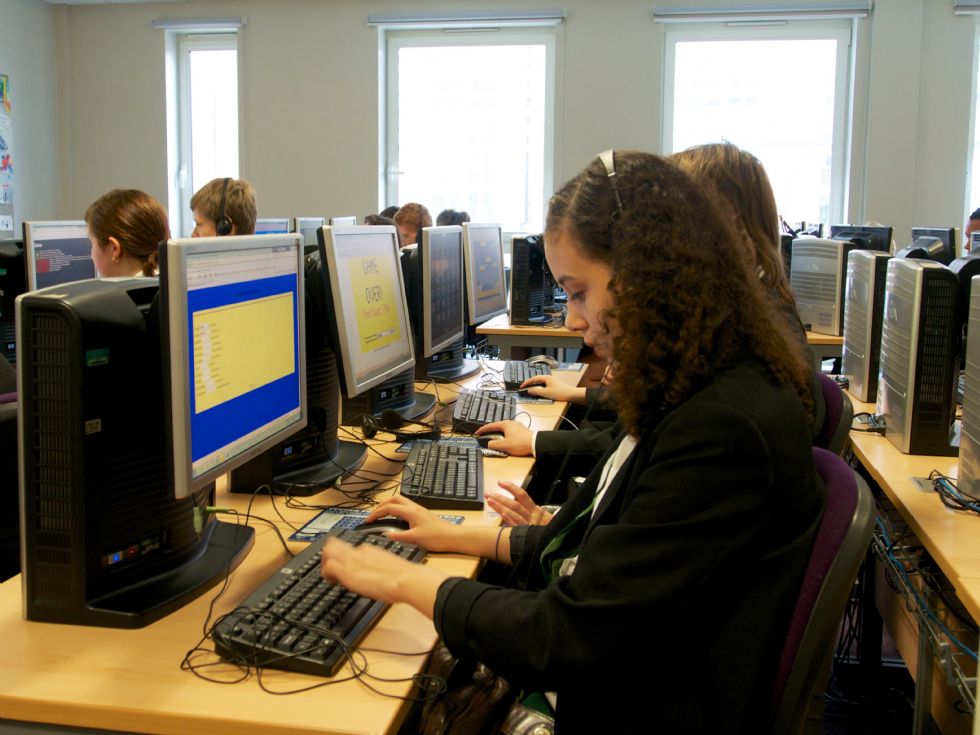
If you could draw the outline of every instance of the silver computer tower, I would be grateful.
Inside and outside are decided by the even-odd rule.
[[[954,385],[958,331],[957,320],[958,281],[956,276],[944,266],[932,261],[892,258],[887,265],[877,410],[885,418],[885,435],[902,453],[955,456],[957,450],[950,446],[949,438],[955,408]]]
[[[971,281],[971,294],[967,317],[967,332],[964,387],[963,392],[963,412],[959,459],[958,488],[972,495],[976,495],[980,490],[980,276],[975,276]]]
[[[792,245],[790,281],[797,305],[797,310],[803,324],[811,331],[840,337],[843,333],[844,301],[844,290],[848,254],[857,247],[849,241],[812,238],[797,238]]]
[[[884,252],[867,250],[854,250],[848,257],[845,297],[842,360],[842,374],[847,378],[850,392],[860,401],[868,402],[876,400],[880,357],[882,321],[887,264],[891,256]]]

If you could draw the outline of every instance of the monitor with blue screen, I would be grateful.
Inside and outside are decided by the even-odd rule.
[[[303,244],[296,233],[286,236],[251,236],[170,240],[162,250],[161,273],[164,285],[170,397],[173,482],[176,496],[180,498],[272,446],[306,425]]]
[[[256,220],[255,225],[255,234],[259,235],[264,234],[287,234],[290,229],[290,222],[289,218],[261,218]]]

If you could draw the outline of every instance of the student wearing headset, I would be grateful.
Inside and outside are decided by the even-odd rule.
[[[197,191],[191,199],[191,205],[195,226],[192,233],[192,237],[203,237],[254,234],[257,208],[254,187],[245,179],[215,178]]]
[[[150,276],[157,274],[157,250],[159,243],[168,240],[170,235],[166,211],[157,199],[142,191],[133,189],[115,189],[102,196],[89,206],[84,217],[92,247],[91,254],[98,274],[102,277],[137,276],[143,275]]]
[[[390,536],[436,551],[473,553],[514,566],[512,585],[501,587],[450,576],[434,567],[413,565],[385,551],[329,540],[322,554],[323,574],[356,592],[390,602],[407,602],[430,618],[451,652],[477,658],[517,688],[557,693],[557,729],[639,732],[655,727],[668,733],[757,732],[766,728],[779,653],[825,501],[811,454],[809,363],[753,269],[738,256],[732,228],[710,197],[686,174],[658,156],[610,150],[564,186],[551,200],[544,239],[549,268],[569,294],[567,325],[614,365],[613,393],[624,429],[581,488],[546,526],[454,526],[400,496],[381,503],[368,519],[390,514],[406,519],[412,528]]]

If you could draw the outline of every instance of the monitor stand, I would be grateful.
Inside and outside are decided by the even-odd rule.
[[[419,356],[416,361],[416,376],[420,379],[430,379],[437,382],[454,382],[479,373],[481,369],[479,362],[465,357],[465,340],[461,339],[443,350],[427,358]]]
[[[337,455],[318,465],[285,472],[274,476],[272,483],[273,489],[279,494],[294,496],[308,496],[316,494],[334,486],[337,481],[353,473],[362,466],[366,453],[366,447],[361,443],[339,440]]]
[[[432,411],[436,398],[431,394],[415,392],[415,368],[410,366],[406,371],[383,383],[353,398],[342,396],[342,411],[341,424],[351,426],[360,426],[361,417],[367,414],[379,417],[385,409],[396,410],[404,419],[419,419]]]

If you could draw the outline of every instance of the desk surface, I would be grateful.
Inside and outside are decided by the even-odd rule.
[[[531,337],[548,337],[552,338],[577,339],[581,342],[581,333],[567,329],[564,325],[554,326],[536,326],[514,325],[510,324],[509,315],[503,314],[488,321],[476,328],[478,334],[505,336],[517,335]]]
[[[806,332],[807,343],[811,345],[839,346],[843,346],[843,336],[838,336],[828,335],[810,331]]]
[[[956,476],[958,472],[958,458],[903,454],[886,437],[876,434],[851,431],[850,438],[855,454],[879,485],[956,589],[958,595],[975,620],[980,620],[980,518],[973,514],[946,508],[935,493],[920,490],[910,478],[927,477],[932,470],[937,470],[948,476]],[[855,412],[874,412],[875,405],[852,400]]]
[[[263,692],[255,676],[242,683],[221,685],[204,681],[179,669],[184,653],[197,645],[215,589],[158,622],[136,631],[28,622],[21,618],[20,576],[0,584],[0,714],[1,718],[130,731],[211,735],[222,732],[249,733],[377,733],[395,730],[407,711],[407,703],[373,693],[356,681],[335,683],[302,693],[281,697]],[[362,642],[361,647],[416,654],[409,656],[370,652],[365,654],[371,676],[405,680],[420,670],[437,638],[431,621],[407,605],[394,605]],[[274,532],[266,524],[255,524],[256,544],[240,567],[231,574],[228,589],[215,605],[215,616],[228,611],[282,563],[286,557]],[[492,489],[500,478],[523,484],[533,464],[530,458],[484,458],[485,489]],[[293,673],[267,670],[261,680],[271,690],[285,691],[330,681]],[[431,554],[427,562],[458,576],[474,576],[479,560],[462,555]],[[522,404],[536,429],[554,428],[565,406],[557,404]],[[278,518],[267,496],[257,497],[251,513],[275,520],[285,536],[292,531]],[[370,684],[389,695],[405,696],[410,690],[409,682],[391,683],[375,680]],[[275,507],[293,524],[303,524],[315,513],[288,509],[280,498]],[[228,494],[219,487],[218,504],[244,510],[249,496]],[[466,523],[497,524],[498,517],[488,510],[463,513]],[[234,680],[238,671],[221,663],[208,672],[217,679]],[[386,470],[386,463],[369,452],[365,467]],[[311,503],[337,502],[330,492],[308,498]],[[439,385],[439,398],[445,400],[458,386]],[[577,383],[582,373],[562,372],[556,374]],[[218,660],[212,655],[205,655],[198,663]],[[344,667],[335,679],[341,679],[350,670]]]

